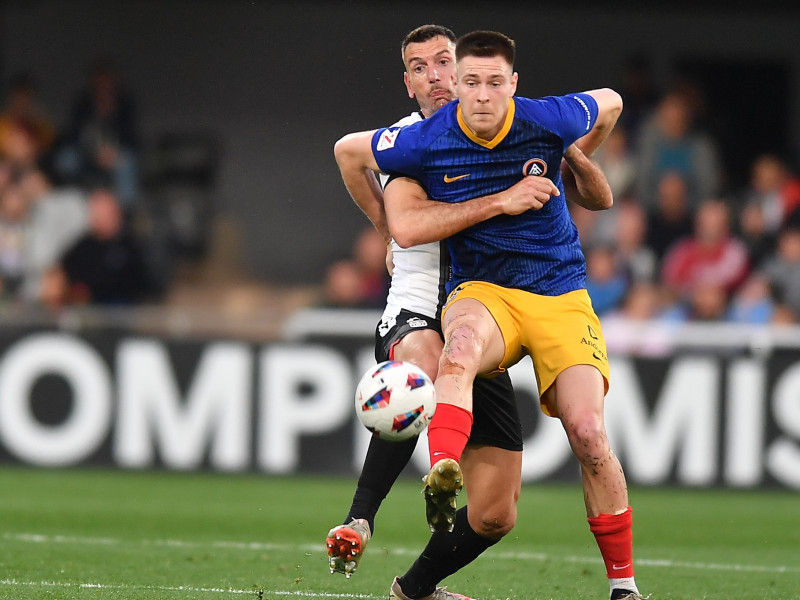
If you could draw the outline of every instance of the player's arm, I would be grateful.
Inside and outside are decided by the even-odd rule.
[[[594,152],[605,140],[615,125],[622,111],[623,106],[622,97],[616,92],[608,87],[584,92],[594,98],[598,107],[598,114],[593,128],[585,135],[574,142],[586,156],[591,156]]]
[[[384,207],[383,193],[375,175],[379,170],[371,148],[371,141],[374,130],[349,134],[337,141],[334,147],[334,155],[338,165],[345,185],[352,198],[373,224],[378,232],[388,244],[391,240]]]
[[[601,145],[615,125],[622,110],[622,98],[618,93],[608,87],[584,92],[594,98],[598,107],[598,116],[592,129],[585,135],[577,140],[573,147],[568,148],[561,166],[561,172],[567,198],[588,210],[604,210],[610,208],[613,203],[610,187],[602,171],[588,157]]]
[[[391,179],[384,191],[384,203],[389,228],[396,243],[402,247],[407,247],[441,240],[480,222],[501,214],[515,215],[530,210],[540,210],[552,195],[559,195],[559,189],[546,177],[526,176],[519,182],[505,191],[457,203],[448,203],[431,200],[418,181],[404,176]]]
[[[607,179],[599,166],[584,154],[576,144],[572,144],[565,152],[561,168],[566,197],[584,208],[595,211],[609,209],[613,204],[613,195]]]

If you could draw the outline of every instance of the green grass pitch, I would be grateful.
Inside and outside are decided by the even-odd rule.
[[[325,533],[346,515],[356,478],[293,477],[95,470],[40,470],[5,466],[0,475],[0,598],[27,599],[293,599],[385,599],[392,576],[402,574],[428,539],[420,488],[415,480],[401,479],[386,501],[377,519],[376,533],[357,572],[351,579],[329,574],[324,546]],[[787,491],[692,490],[637,488],[630,490],[634,509],[637,582],[655,600],[800,599],[800,494]],[[608,589],[599,555],[585,520],[581,489],[576,485],[524,485],[516,530],[472,564],[444,582],[450,589],[483,600],[607,599]]]

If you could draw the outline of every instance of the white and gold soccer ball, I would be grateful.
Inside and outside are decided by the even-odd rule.
[[[362,377],[356,389],[355,398],[355,408],[359,419],[366,428],[382,439],[393,441],[402,441],[418,435],[427,427],[436,409],[436,400],[434,384],[424,371],[412,363],[400,361],[385,361],[369,369]]]

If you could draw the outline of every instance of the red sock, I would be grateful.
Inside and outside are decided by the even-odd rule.
[[[606,566],[608,578],[630,578],[634,577],[632,541],[632,509],[629,505],[625,512],[617,515],[603,514],[588,519],[591,531],[594,535]]]
[[[437,462],[445,458],[452,458],[459,461],[469,437],[473,421],[473,416],[471,412],[451,404],[441,403],[436,406],[435,414],[428,427],[428,434],[430,461],[432,467]]]

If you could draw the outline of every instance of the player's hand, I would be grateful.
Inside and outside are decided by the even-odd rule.
[[[528,175],[520,181],[501,194],[503,201],[503,213],[510,215],[517,215],[529,210],[539,210],[549,201],[550,197],[560,195],[559,190],[550,179],[540,176]]]

